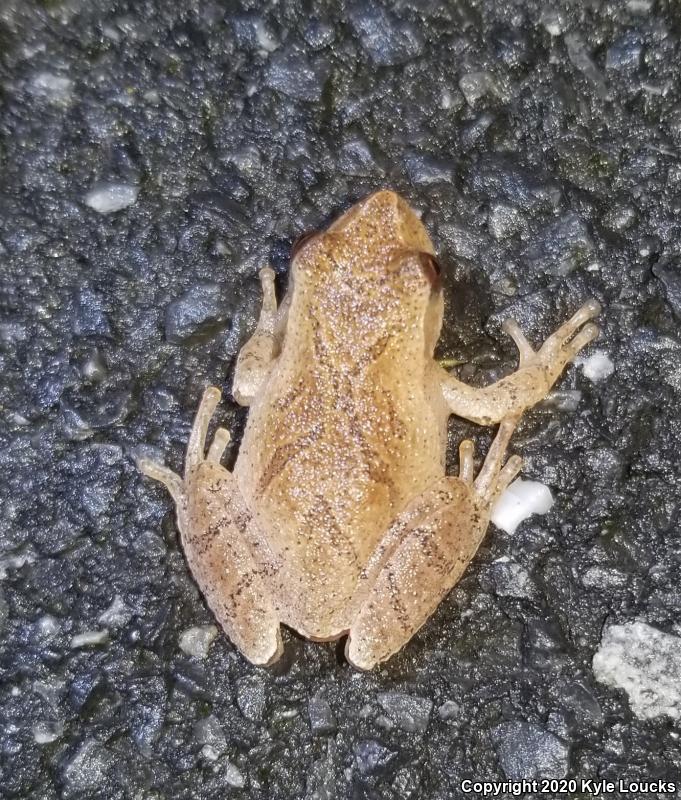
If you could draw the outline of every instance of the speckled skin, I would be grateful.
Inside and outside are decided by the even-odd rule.
[[[506,447],[521,411],[542,399],[570,359],[598,334],[595,325],[585,323],[599,312],[598,304],[590,300],[535,353],[512,320],[505,327],[520,349],[520,368],[510,376],[485,389],[470,388],[443,370],[432,357],[443,319],[443,300],[431,241],[417,216],[395,192],[381,191],[358,203],[324,232],[307,240],[293,257],[289,291],[277,309],[271,269],[261,272],[265,298],[257,330],[239,354],[234,385],[234,398],[251,409],[233,474],[219,464],[229,434],[220,428],[206,457],[204,453],[207,425],[221,395],[213,386],[206,390],[189,443],[184,481],[160,465],[141,460],[142,471],[166,483],[176,502],[183,545],[191,569],[212,610],[236,646],[254,663],[269,664],[282,654],[281,623],[314,640],[332,640],[349,633],[346,653],[352,664],[367,670],[399,650],[428,618],[461,575],[483,538],[494,500],[521,468],[516,455],[504,465]],[[462,442],[459,478],[445,476],[446,423],[451,413],[485,424],[502,423],[479,476],[473,480],[472,443]]]

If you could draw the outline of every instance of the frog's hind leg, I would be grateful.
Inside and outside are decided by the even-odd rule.
[[[391,543],[368,578],[372,586],[362,594],[362,602],[351,625],[346,650],[347,659],[359,668],[369,669],[401,649],[425,622],[458,580],[477,550],[485,534],[494,500],[513,479],[522,465],[519,457],[513,456],[504,464],[505,452],[516,422],[515,418],[503,421],[477,478],[473,479],[473,445],[468,440],[461,444],[459,478],[445,477],[412,501],[393,524],[383,541]]]
[[[234,644],[252,663],[265,665],[276,661],[283,651],[278,614],[270,593],[263,566],[257,563],[248,542],[265,540],[259,533],[232,474],[219,463],[230,436],[226,429],[219,427],[206,455],[206,438],[208,425],[222,394],[216,387],[208,387],[205,391],[194,422],[187,449],[184,480],[164,466],[147,459],[140,459],[137,464],[144,473],[164,483],[175,501],[181,541],[191,572],[216,618]]]

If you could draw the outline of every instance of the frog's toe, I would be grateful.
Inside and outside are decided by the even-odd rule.
[[[185,476],[193,469],[197,467],[204,459],[206,437],[209,423],[221,398],[221,390],[214,386],[208,386],[205,390],[193,424],[187,449]]]
[[[579,308],[577,312],[548,338],[542,347],[543,353],[567,351],[568,357],[570,352],[575,352],[597,336],[598,329],[593,325],[587,325],[583,329],[582,327],[601,312],[601,305],[594,299],[590,299]],[[578,348],[573,350],[577,341],[581,342]]]
[[[182,497],[183,482],[179,475],[174,472],[164,465],[144,457],[136,460],[137,468],[144,474],[164,484],[176,502]]]
[[[231,439],[230,431],[220,426],[215,433],[207,455],[206,460],[219,463],[224,453],[226,447],[229,443]]]
[[[564,350],[567,360],[571,360],[576,355],[587,345],[599,336],[600,330],[596,324],[589,324],[582,328],[576,336],[565,345]]]
[[[471,484],[474,476],[474,444],[472,440],[465,439],[459,444],[459,478],[467,484]]]
[[[521,367],[534,358],[535,352],[533,348],[523,333],[518,324],[514,319],[509,318],[503,322],[502,328],[512,339],[517,346],[520,356],[520,365]]]

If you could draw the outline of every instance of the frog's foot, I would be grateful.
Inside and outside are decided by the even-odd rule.
[[[361,604],[356,612],[346,647],[346,656],[351,663],[362,669],[369,669],[401,649],[426,621],[447,593],[457,582],[478,548],[487,528],[492,505],[497,496],[515,477],[521,466],[521,459],[514,455],[504,464],[505,452],[517,420],[513,418],[503,421],[477,478],[473,478],[473,444],[465,440],[460,447],[460,478],[443,478],[410,503],[392,525],[368,567],[366,579],[368,586],[362,593]]]
[[[209,386],[205,390],[194,421],[187,450],[185,472],[185,478],[206,458],[210,461],[219,463],[225,448],[231,438],[229,432],[223,428],[219,428],[216,432],[207,457],[204,456],[207,431],[210,421],[221,396],[221,392],[217,387]],[[181,477],[164,465],[144,457],[136,460],[138,468],[146,475],[164,484],[170,493],[176,504],[180,502],[183,496],[183,481]]]
[[[503,329],[513,340],[519,351],[519,369],[541,362],[551,375],[560,373],[565,365],[574,358],[577,353],[598,336],[599,330],[595,324],[585,324],[600,313],[602,306],[594,299],[590,299],[566,322],[555,331],[544,343],[539,351],[535,351],[522,332],[517,322],[508,318],[503,324]]]
[[[255,561],[250,543],[265,541],[244,502],[234,477],[219,463],[230,436],[226,429],[218,428],[212,443],[205,455],[207,428],[221,395],[217,387],[208,387],[205,391],[193,425],[187,450],[184,480],[166,467],[147,459],[140,459],[137,464],[143,472],[165,484],[176,503],[181,542],[192,574],[219,623],[237,648],[254,664],[267,665],[277,660],[283,651],[278,612],[273,604],[264,568]]]
[[[517,416],[503,419],[496,436],[484,461],[483,466],[473,484],[474,490],[482,507],[487,508],[491,507],[496,499],[517,475],[522,467],[522,459],[516,455],[511,456],[504,464],[506,450],[518,420]]]
[[[440,378],[444,398],[452,413],[478,423],[489,425],[511,416],[517,416],[544,398],[567,365],[581,349],[598,336],[599,331],[596,325],[587,322],[600,312],[600,306],[596,300],[589,300],[572,317],[547,339],[538,351],[534,350],[514,320],[507,320],[503,327],[517,345],[520,356],[519,368],[513,373],[486,387],[476,388],[469,386],[443,370]]]

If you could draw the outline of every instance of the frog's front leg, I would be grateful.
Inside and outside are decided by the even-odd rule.
[[[270,369],[278,348],[276,327],[279,317],[274,285],[275,273],[271,267],[265,267],[259,272],[263,294],[263,303],[255,332],[240,350],[236,363],[233,387],[233,396],[240,405],[249,406],[267,375]]]
[[[469,386],[443,370],[441,377],[443,395],[451,413],[481,424],[493,424],[508,416],[520,414],[525,409],[534,405],[545,397],[566,366],[582,348],[597,337],[599,331],[596,325],[586,323],[600,312],[600,306],[596,300],[589,300],[535,352],[514,320],[507,320],[503,328],[513,339],[519,349],[520,363],[516,372],[487,387],[477,388]]]
[[[263,567],[257,564],[247,541],[257,538],[252,531],[256,524],[246,507],[233,475],[219,464],[230,435],[226,429],[219,427],[206,456],[205,447],[208,424],[220,398],[220,391],[213,386],[205,390],[192,430],[187,450],[184,480],[163,465],[142,458],[137,463],[141,471],[166,485],[175,502],[182,545],[191,571],[209,606],[228,636],[240,651],[254,664],[267,664],[276,660],[283,651],[279,618],[267,586]]]
[[[443,598],[457,582],[478,548],[486,531],[494,501],[517,474],[522,464],[519,456],[513,456],[504,464],[505,451],[516,423],[515,417],[503,421],[477,478],[473,479],[473,447],[470,441],[463,442],[460,448],[460,473],[458,478],[444,477],[422,495],[414,499],[393,524],[363,574],[358,592],[361,602],[350,628],[346,651],[347,660],[361,669],[370,669],[402,648],[433,613]]]

